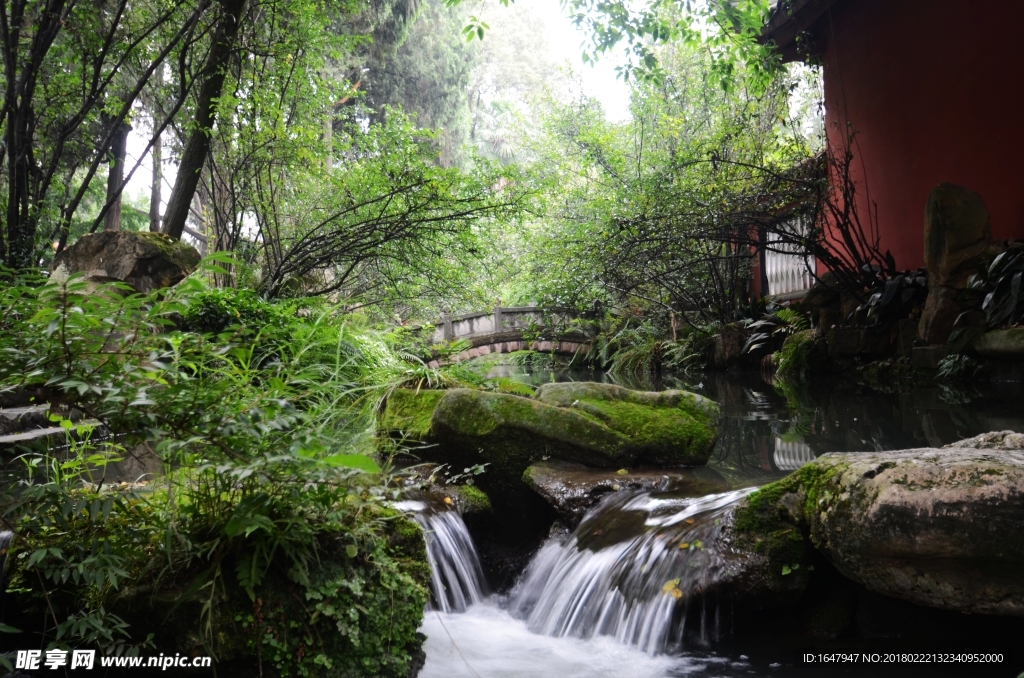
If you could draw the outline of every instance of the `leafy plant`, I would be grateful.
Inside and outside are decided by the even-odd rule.
[[[806,316],[788,308],[778,308],[768,312],[763,318],[747,325],[746,329],[753,332],[746,341],[742,349],[742,353],[746,354],[763,348],[773,342],[777,346],[779,341],[793,334],[806,330],[809,326],[809,322]]]
[[[147,642],[226,657],[248,645],[256,662],[276,665],[278,671],[312,675],[342,663],[351,675],[406,675],[425,598],[426,563],[420,530],[384,505],[395,497],[388,460],[374,460],[374,398],[402,376],[408,364],[376,334],[328,311],[301,315],[233,293],[213,293],[193,278],[168,291],[139,295],[117,285],[95,288],[75,278],[60,285],[23,277],[0,290],[3,395],[10,398],[43,397],[50,401],[53,418],[73,433],[70,459],[47,452],[29,452],[17,458],[19,482],[5,486],[0,517],[16,533],[10,594],[17,595],[23,615],[16,627],[39,635],[41,643],[64,647],[87,643],[112,653],[133,652]],[[103,481],[106,466],[140,441],[147,441],[163,463],[165,476],[143,489]],[[229,325],[216,332],[182,332],[173,322],[195,308],[211,308],[210,299],[276,320],[258,327]],[[82,411],[118,436],[119,447],[89,437],[92,429],[67,421],[70,409]],[[154,605],[178,622],[154,627]],[[174,635],[178,623],[193,635]]]
[[[968,288],[985,292],[982,308],[985,313],[988,327],[993,328],[1018,325],[1024,318],[1024,290],[1021,283],[1024,278],[1024,243],[1013,243],[1009,248],[995,257],[987,267],[971,277],[968,283]]]
[[[956,353],[948,356],[939,361],[938,365],[937,376],[941,379],[954,381],[957,380],[968,380],[977,375],[981,368],[981,364],[976,360],[968,355]]]
[[[923,306],[928,293],[927,276],[925,269],[910,270],[891,275],[882,269],[875,267],[873,285],[866,292],[867,300],[854,311],[854,317],[849,319],[865,324],[881,325],[890,324],[909,315],[913,309]]]

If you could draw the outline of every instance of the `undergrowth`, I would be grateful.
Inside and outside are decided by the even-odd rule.
[[[52,421],[68,429],[68,449],[27,449],[4,461],[8,482],[0,499],[2,527],[16,534],[9,553],[8,617],[0,632],[20,632],[14,645],[50,648],[95,648],[106,654],[135,654],[145,649],[211,655],[221,664],[255,675],[406,676],[422,641],[416,634],[426,599],[427,566],[419,528],[386,506],[398,495],[389,460],[375,455],[375,408],[390,389],[405,385],[461,383],[456,370],[433,370],[397,351],[385,336],[373,332],[324,303],[271,304],[248,292],[209,289],[197,274],[172,289],[143,295],[117,284],[95,287],[75,277],[59,286],[39,276],[21,276],[0,290],[0,398],[7,403],[48,402]],[[163,469],[161,476],[141,483],[112,482],[117,463],[128,455],[150,454]]]

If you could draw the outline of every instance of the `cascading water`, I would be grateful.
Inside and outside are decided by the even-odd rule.
[[[512,614],[525,620],[529,629],[543,635],[585,638],[605,634],[652,654],[680,645],[686,632],[686,616],[693,598],[701,598],[701,619],[697,630],[705,645],[714,632],[715,620],[707,618],[704,593],[733,566],[728,554],[714,548],[732,506],[752,490],[748,489],[696,498],[675,498],[664,493],[614,494],[588,513],[579,526],[563,543],[552,539],[536,554],[512,596]]]
[[[479,562],[466,528],[457,512],[425,502],[403,502],[401,507],[414,512],[426,531],[436,609],[424,616],[426,661],[419,678],[647,678],[748,676],[751,670],[742,657],[738,661],[711,654],[680,653],[662,654],[660,650],[680,650],[679,641],[685,630],[685,614],[690,596],[728,565],[728,557],[703,546],[714,541],[732,504],[750,491],[746,490],[694,499],[680,499],[665,493],[615,493],[587,515],[577,530],[564,540],[552,539],[537,553],[511,597],[483,596]],[[705,621],[696,626],[703,632],[711,625]]]
[[[431,603],[441,612],[464,612],[469,606],[484,600],[486,586],[479,558],[467,528],[459,513],[440,502],[428,500],[407,500],[396,504],[396,508],[410,512],[424,530],[431,575]]]

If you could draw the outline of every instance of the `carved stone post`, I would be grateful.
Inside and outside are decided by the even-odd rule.
[[[493,331],[496,333],[500,333],[502,330],[503,317],[502,306],[497,304],[494,308],[494,327]]]

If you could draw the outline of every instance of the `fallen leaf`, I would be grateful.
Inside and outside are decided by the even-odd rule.
[[[679,548],[682,549],[688,549],[691,545],[687,542],[683,542],[679,544]]]
[[[445,498],[444,496],[444,503],[451,505],[453,504],[453,499],[452,501],[451,497],[446,496]]]
[[[664,584],[662,588],[662,592],[667,594],[671,592],[672,590],[677,588],[678,584],[680,583],[680,579],[676,579],[670,580]]]
[[[619,475],[628,475],[629,471],[624,468],[619,470],[615,472]]]
[[[681,590],[677,587],[671,590],[670,595],[672,595],[672,597],[677,599],[681,598],[683,594]]]

